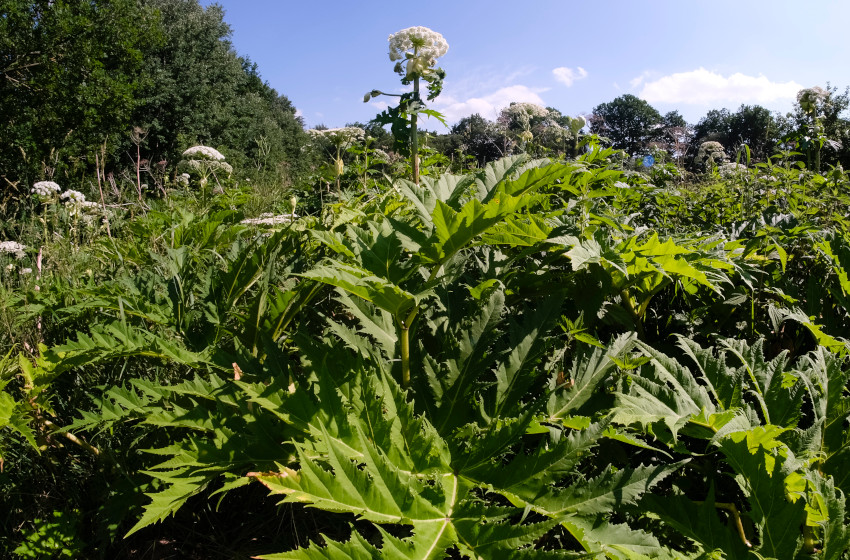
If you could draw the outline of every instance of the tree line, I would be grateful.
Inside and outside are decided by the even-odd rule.
[[[274,183],[312,183],[316,169],[303,124],[290,100],[262,80],[257,65],[234,51],[222,8],[214,4],[204,9],[197,0],[6,0],[0,13],[0,189],[0,208],[25,198],[34,182],[47,179],[86,185],[100,179],[119,182],[138,176],[163,178],[174,173],[183,149],[203,143],[221,151],[236,171],[271,173]],[[677,111],[662,114],[645,101],[628,94],[596,106],[588,116],[568,115],[555,108],[517,103],[505,108],[494,122],[476,113],[460,120],[448,130],[424,135],[424,147],[454,166],[479,167],[504,156],[524,152],[536,155],[577,156],[579,136],[595,135],[598,141],[633,155],[659,154],[693,170],[700,169],[700,147],[707,142],[718,142],[727,160],[733,160],[745,144],[751,157],[761,161],[779,150],[799,152],[798,158],[809,164],[850,166],[850,93],[828,86],[814,105],[797,104],[793,112],[782,116],[758,105],[741,105],[737,110],[713,109],[695,124],[688,123]],[[374,121],[363,124],[372,146],[392,151],[392,135]]]
[[[661,155],[697,172],[705,167],[699,159],[700,147],[707,142],[718,142],[723,148],[725,159],[734,161],[745,145],[752,160],[761,161],[783,150],[807,164],[807,154],[818,147],[823,166],[841,165],[846,168],[850,163],[850,89],[841,92],[828,85],[826,89],[816,88],[822,95],[814,112],[805,110],[798,101],[792,113],[772,112],[763,106],[742,104],[737,110],[711,109],[696,124],[688,123],[677,110],[662,114],[647,102],[631,94],[625,94],[609,102],[599,104],[586,116],[587,126],[582,129],[583,135],[592,134],[602,143],[624,151],[630,156]],[[532,117],[530,129],[534,139],[523,145],[517,130],[505,125],[503,117],[493,121],[477,114],[463,118],[445,134],[433,133],[429,146],[449,157],[459,155],[473,160],[479,166],[509,154],[532,150],[535,155],[560,154],[570,155],[563,137],[552,132],[568,118],[554,107],[546,107],[547,115]]]
[[[256,64],[237,54],[229,40],[231,30],[219,5],[204,8],[195,0],[5,0],[0,15],[0,162],[0,202],[8,202],[27,194],[32,183],[39,180],[93,180],[95,172],[119,174],[138,165],[147,173],[172,171],[183,149],[196,144],[214,144],[237,169],[268,165],[283,173],[297,171],[305,135],[292,103],[262,80]]]

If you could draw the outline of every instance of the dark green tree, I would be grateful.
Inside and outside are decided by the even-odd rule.
[[[134,0],[4,0],[0,14],[0,123],[0,180],[3,184],[3,199],[25,193],[33,181],[54,176],[59,180],[75,173],[80,166],[85,166],[97,147],[106,142],[114,147],[120,133],[130,126],[134,97],[138,90],[138,76],[144,64],[144,54],[162,39],[154,13]]]
[[[826,141],[820,151],[820,156],[823,167],[841,164],[845,169],[850,167],[850,111],[850,87],[846,88],[843,93],[839,93],[838,88],[828,84],[825,89],[826,97],[823,102],[818,104],[816,115],[822,129],[822,134]],[[780,120],[778,126],[781,130],[779,135],[785,139],[798,141],[798,149],[805,150],[806,138],[812,135],[810,128],[811,122],[811,115],[807,115],[798,102],[793,113],[789,113],[785,118]]]
[[[726,109],[711,110],[698,123],[694,128],[694,134],[691,145],[691,152],[695,154],[702,142],[711,141],[716,141],[721,143],[730,157],[734,157],[736,153],[744,144],[750,148],[751,156],[757,160],[763,160],[770,156],[779,138],[779,125],[769,110],[758,105],[748,105],[742,104],[738,110],[733,113]]]
[[[477,113],[460,119],[451,129],[452,140],[451,144],[452,150],[475,158],[478,166],[482,166],[503,156],[505,143],[504,132],[493,122]]]
[[[591,132],[609,138],[615,148],[622,149],[631,154],[638,152],[646,148],[650,142],[656,139],[660,136],[663,123],[663,118],[659,112],[645,101],[631,94],[625,94],[610,102],[601,104],[595,107],[589,119]]]
[[[208,144],[222,151],[236,169],[257,166],[287,167],[299,172],[298,154],[305,141],[302,124],[289,100],[277,92],[261,79],[257,66],[236,53],[230,41],[231,29],[225,21],[223,9],[216,3],[204,9],[197,0],[144,0],[144,4],[158,12],[167,39],[148,56],[132,124],[148,131],[143,148],[151,159],[176,163],[182,151],[194,144]]]

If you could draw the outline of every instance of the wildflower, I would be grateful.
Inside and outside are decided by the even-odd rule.
[[[746,166],[742,164],[731,162],[733,163],[724,163],[718,167],[718,171],[722,177],[726,177],[735,175],[746,171]]]
[[[549,111],[545,108],[537,104],[525,102],[512,102],[510,106],[502,110],[501,114],[507,115],[511,117],[527,116],[530,117],[546,117],[549,115]]]
[[[697,155],[697,161],[707,164],[709,160],[712,162],[719,164],[726,162],[727,158],[725,150],[720,142],[712,141],[708,141],[701,144]]]
[[[52,181],[41,181],[35,183],[32,188],[31,192],[43,198],[48,198],[59,192],[61,188],[58,184]]]
[[[502,109],[498,118],[498,122],[504,126],[513,130],[530,131],[532,119],[539,117],[544,118],[549,117],[549,111],[543,107],[532,103],[520,102],[514,102],[508,107]]]
[[[60,195],[60,199],[66,200],[66,204],[71,203],[81,204],[86,201],[85,195],[78,191],[68,189]]]
[[[569,122],[569,127],[572,133],[576,135],[586,126],[587,122],[584,116],[579,115],[579,116],[571,118]]]
[[[441,34],[425,27],[417,26],[401,30],[389,36],[389,57],[392,62],[404,59],[412,60],[416,59],[430,67],[436,63],[436,59],[446,54],[448,50],[448,44]]]
[[[240,223],[248,225],[276,225],[289,223],[299,216],[296,213],[275,215],[271,213],[263,213],[257,218],[244,219]]]
[[[0,253],[7,253],[12,254],[18,259],[24,259],[26,246],[17,242],[13,241],[2,241],[0,244]]]
[[[28,267],[26,268],[22,268],[19,273],[22,275],[27,275],[32,273],[33,271],[33,269]]]
[[[182,153],[183,157],[189,159],[202,159],[220,161],[224,161],[225,159],[224,155],[212,147],[204,146],[194,146],[189,148]]]
[[[817,86],[810,88],[806,88],[799,91],[797,95],[797,101],[804,112],[811,114],[816,112],[819,105],[828,99],[830,93],[822,88]]]
[[[178,164],[178,169],[196,173],[200,175],[203,181],[207,178],[210,173],[223,172],[229,175],[233,170],[232,166],[223,161],[217,160],[193,159],[183,159]],[[190,174],[184,172],[178,178],[178,182],[188,186],[188,178],[184,182],[180,177]]]
[[[307,131],[311,138],[316,139],[326,139],[336,147],[346,147],[356,141],[362,140],[365,136],[365,130],[359,127],[340,127],[342,128],[323,129],[325,130],[312,129]]]

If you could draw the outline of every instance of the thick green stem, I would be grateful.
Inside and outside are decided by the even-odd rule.
[[[402,387],[406,389],[410,386],[410,367],[409,344],[409,326],[403,326],[401,329],[401,352],[402,374]]]
[[[411,131],[410,135],[411,143],[411,155],[413,174],[413,181],[417,186],[419,183],[419,176],[420,172],[418,152],[418,141],[417,124],[418,116],[415,112],[411,117]],[[414,85],[413,98],[414,102],[418,103],[420,99],[419,93],[420,83],[420,79],[417,75],[414,79]]]
[[[635,325],[635,328],[639,339],[645,342],[645,333],[641,316],[635,308],[633,304],[631,296],[628,290],[625,289],[620,292],[622,304],[630,315]]]
[[[410,329],[419,311],[418,304],[412,308],[407,316],[400,324],[401,364],[402,362],[402,386],[407,389],[410,384],[410,356],[409,335]],[[434,280],[442,267],[442,263],[439,263],[432,269],[428,279],[428,283]]]

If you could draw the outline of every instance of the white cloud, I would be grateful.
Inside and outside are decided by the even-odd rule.
[[[737,72],[727,77],[703,68],[687,72],[676,73],[651,81],[645,82],[638,96],[649,102],[708,105],[720,102],[765,104],[788,99],[794,99],[797,93],[803,86],[795,82],[771,82],[766,76],[748,76]],[[633,88],[643,83],[644,75],[632,80]]]
[[[547,88],[535,89],[522,85],[510,85],[499,89],[490,94],[462,99],[457,96],[452,96],[450,91],[446,91],[433,102],[433,108],[444,114],[448,123],[455,123],[464,117],[477,113],[483,117],[492,120],[497,118],[499,110],[507,106],[512,102],[528,102],[545,106],[546,104],[538,94],[547,91]]]
[[[373,101],[368,104],[376,108],[380,111],[382,111],[386,110],[389,106],[388,102],[382,101]]]
[[[588,72],[583,67],[577,67],[576,70],[566,67],[559,67],[552,70],[552,73],[557,81],[562,83],[568,87],[571,87],[575,81],[583,79],[588,76]]]

